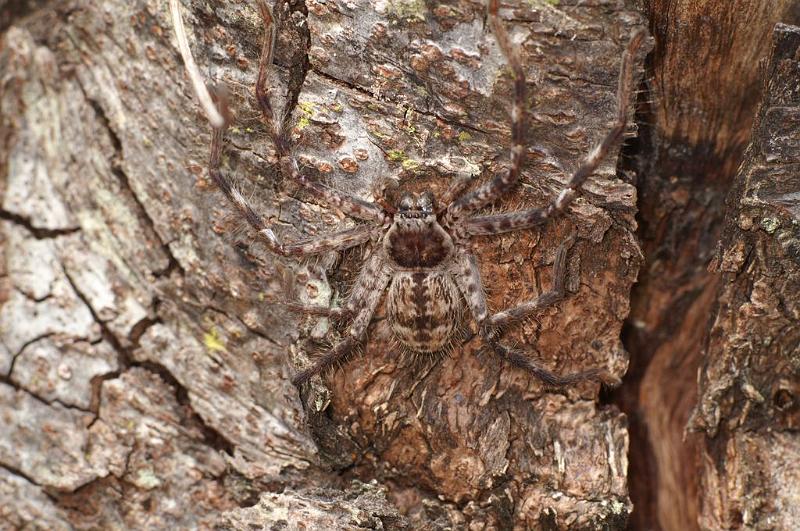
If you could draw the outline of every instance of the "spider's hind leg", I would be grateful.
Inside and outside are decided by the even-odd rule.
[[[590,369],[566,375],[558,375],[548,370],[532,360],[530,356],[520,350],[506,346],[499,340],[503,328],[555,304],[564,298],[567,254],[572,242],[568,240],[558,248],[553,268],[553,285],[550,290],[529,301],[489,316],[486,310],[486,300],[481,285],[480,275],[473,257],[465,254],[462,258],[457,278],[459,286],[479,327],[479,333],[484,341],[497,356],[514,366],[526,370],[547,385],[555,387],[570,385],[586,380],[608,380],[607,372],[603,369]]]
[[[321,317],[327,317],[336,320],[342,320],[352,317],[352,312],[347,308],[322,306],[320,305],[305,305],[301,303],[290,302],[285,304],[284,307],[289,311],[297,314]]]
[[[607,381],[607,372],[603,369],[595,368],[566,375],[559,375],[552,372],[530,359],[530,357],[520,350],[508,347],[500,343],[497,339],[484,335],[482,330],[482,336],[495,354],[505,361],[516,367],[526,370],[532,374],[548,386],[555,387],[561,387],[578,383],[583,381],[592,380]]]
[[[561,301],[565,295],[565,287],[567,268],[567,258],[568,252],[574,240],[570,239],[560,245],[556,253],[553,268],[553,276],[551,289],[532,300],[517,305],[513,307],[496,313],[488,317],[485,322],[489,328],[498,331],[503,329]]]

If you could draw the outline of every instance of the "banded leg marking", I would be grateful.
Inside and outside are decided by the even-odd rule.
[[[633,65],[636,54],[644,41],[645,33],[641,31],[636,33],[630,41],[623,57],[617,94],[617,114],[614,124],[603,140],[586,156],[567,184],[551,202],[544,207],[535,208],[505,214],[474,217],[465,221],[467,233],[473,235],[489,235],[530,228],[540,225],[569,206],[579,194],[581,188],[589,177],[606,157],[616,143],[620,141],[625,131],[631,90],[633,82]]]
[[[362,244],[369,240],[380,229],[363,225],[300,242],[284,245],[262,217],[256,213],[252,206],[242,194],[232,186],[219,168],[221,155],[223,129],[213,129],[211,153],[208,169],[209,174],[215,183],[242,218],[254,229],[256,233],[267,245],[271,251],[282,256],[307,256],[335,250],[342,250]]]
[[[499,46],[504,54],[513,73],[514,81],[514,99],[511,116],[512,142],[511,168],[498,174],[491,180],[471,192],[464,195],[448,206],[446,216],[449,224],[461,218],[465,215],[495,201],[502,196],[515,185],[519,177],[525,156],[524,135],[526,124],[526,112],[525,108],[526,92],[526,82],[519,51],[511,45],[511,41],[507,32],[499,17],[499,0],[489,0],[488,11],[488,20]]]
[[[340,320],[351,317],[352,313],[346,308],[308,305],[292,302],[285,305],[286,309],[294,313],[319,317],[327,317],[336,320]]]
[[[293,155],[289,132],[290,113],[285,113],[279,123],[276,120],[267,85],[267,75],[272,62],[272,56],[275,39],[275,18],[271,9],[264,0],[256,0],[265,26],[265,32],[259,62],[259,70],[255,88],[255,95],[264,121],[279,158],[281,173],[299,184],[316,198],[331,207],[339,209],[348,215],[359,219],[372,221],[382,224],[387,216],[380,206],[346,194],[340,193],[326,186],[314,182],[300,172],[297,162]]]
[[[529,316],[553,305],[562,300],[565,295],[565,290],[567,255],[569,248],[569,243],[564,243],[558,248],[553,266],[553,284],[550,290],[529,301],[491,315],[487,320],[487,325],[493,329],[503,329],[511,324],[518,322]]]
[[[457,282],[478,325],[481,337],[497,356],[509,364],[527,371],[548,386],[556,387],[569,385],[583,381],[599,379],[605,372],[601,369],[591,369],[562,376],[548,370],[532,360],[523,351],[505,346],[499,340],[496,327],[511,323],[528,315],[532,312],[552,304],[561,298],[552,294],[559,289],[563,294],[563,274],[566,258],[566,246],[562,246],[557,255],[555,267],[561,268],[560,279],[554,272],[554,289],[533,301],[521,305],[487,318],[485,297],[481,285],[481,281],[474,257],[466,252],[458,259]]]
[[[349,327],[347,337],[337,344],[310,367],[298,373],[292,378],[292,382],[295,386],[299,386],[309,381],[313,376],[324,372],[346,358],[359,343],[366,330],[381,299],[383,293],[391,278],[390,273],[383,268],[372,283],[364,298],[364,305],[356,315]]]

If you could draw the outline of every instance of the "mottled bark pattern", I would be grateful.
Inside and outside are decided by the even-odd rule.
[[[287,299],[318,307],[334,305],[349,286],[362,295],[383,278],[357,277],[363,258],[358,250],[305,263],[276,255],[237,226],[206,168],[211,137],[180,64],[166,1],[76,0],[46,5],[32,2],[9,25],[0,45],[0,400],[0,518],[16,527],[35,521],[44,528],[241,528],[252,523],[294,525],[296,517],[272,518],[300,508],[321,526],[392,528],[497,527],[622,528],[631,509],[626,484],[627,435],[625,417],[614,408],[597,406],[597,383],[551,393],[524,371],[509,367],[490,353],[478,356],[479,338],[457,346],[451,357],[414,363],[392,344],[383,304],[369,329],[363,356],[356,356],[300,397],[288,379],[324,342],[339,339],[329,320],[287,312]],[[384,2],[308,0],[280,13],[275,72],[268,77],[275,103],[290,102],[301,167],[309,179],[369,200],[393,177],[405,188],[444,194],[456,178],[480,174],[475,187],[508,165],[513,77],[491,34],[483,26],[483,4],[457,0],[435,3],[406,0]],[[635,241],[635,189],[617,176],[615,149],[561,218],[541,230],[479,240],[474,247],[493,311],[548,293],[559,244],[574,239],[566,266],[565,300],[511,330],[510,338],[539,364],[562,375],[598,366],[620,379],[628,363],[618,337],[642,256]],[[516,2],[501,11],[515,45],[521,46],[531,114],[524,138],[528,159],[514,193],[491,208],[501,211],[546,205],[616,120],[615,96],[623,49],[644,19],[622,0]],[[191,45],[202,72],[228,88],[234,120],[220,165],[286,242],[355,226],[337,211],[320,208],[320,189],[280,178],[281,153],[271,148],[254,94],[262,26],[254,3],[185,1],[183,8]]]
[[[623,418],[613,410],[598,410],[594,402],[599,386],[588,382],[552,395],[525,371],[508,366],[477,338],[456,347],[448,358],[406,356],[393,344],[388,323],[378,319],[370,329],[363,356],[347,363],[326,380],[332,392],[314,387],[305,399],[316,439],[333,461],[360,477],[379,477],[394,487],[395,503],[416,522],[425,522],[442,503],[468,507],[458,522],[508,527],[554,523],[559,527],[621,524],[630,509],[623,486],[626,438]],[[455,173],[457,157],[493,173],[507,161],[512,140],[509,128],[513,81],[492,37],[482,29],[481,12],[468,4],[454,3],[418,13],[418,4],[386,4],[387,23],[358,18],[343,4],[308,3],[312,30],[311,63],[313,71],[405,103],[399,109],[363,107],[360,114],[372,142],[389,159],[388,175],[401,175],[401,186],[418,190],[431,186],[437,195],[443,194]],[[626,292],[635,277],[639,256],[631,236],[634,225],[625,183],[615,180],[612,156],[587,187],[590,192],[567,215],[542,230],[483,239],[473,246],[492,310],[501,310],[550,290],[551,267],[560,243],[575,233],[566,300],[512,331],[511,337],[530,359],[562,375],[600,366],[619,379],[628,361],[618,339],[619,327],[627,311]],[[592,147],[604,137],[615,117],[614,97],[622,54],[638,19],[609,8],[619,4],[571,6],[562,2],[557,8],[540,4],[533,11],[515,9],[510,30],[515,43],[522,46],[532,117],[523,142],[530,152],[521,185],[498,205],[503,211],[541,204],[553,198]],[[561,77],[588,79],[600,74],[600,65],[587,62],[602,48],[612,61],[597,81],[606,87],[599,93],[580,82],[567,93],[561,86]],[[371,70],[342,68],[343,58],[362,54],[378,62]],[[613,27],[614,43],[589,35],[595,23]],[[452,163],[449,176],[431,164]],[[333,108],[337,101],[321,100],[315,107]],[[343,269],[358,267],[358,259],[344,261]],[[578,36],[574,42],[560,40],[560,34]],[[572,29],[557,29],[563,22],[578,24]],[[384,47],[395,50],[391,55],[375,51]],[[315,46],[315,30],[322,44]]]

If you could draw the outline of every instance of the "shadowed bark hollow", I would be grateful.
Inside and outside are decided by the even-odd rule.
[[[779,25],[774,30],[771,53],[763,69],[763,96],[753,129],[752,139],[729,193],[722,238],[712,267],[721,278],[699,382],[699,398],[690,427],[704,432],[702,450],[703,466],[700,525],[706,528],[792,529],[800,520],[800,509],[795,502],[800,496],[800,377],[800,193],[800,146],[797,141],[800,122],[800,27]]]
[[[738,300],[756,285],[747,264],[762,264],[761,286],[773,294],[789,288],[797,270],[790,153],[768,198],[741,185],[731,197],[731,213],[748,204],[749,229],[730,214],[719,269],[744,245],[743,259],[710,290],[697,278],[683,307],[674,286],[697,273],[719,235],[708,234],[690,261],[657,253],[681,233],[651,229],[671,219],[655,207],[672,174],[655,172],[678,145],[701,146],[683,153],[687,165],[714,152],[721,173],[705,204],[717,205],[748,136],[758,76],[755,64],[768,50],[770,25],[792,7],[787,0],[774,15],[752,7],[753,29],[725,46],[712,40],[695,45],[712,57],[748,49],[734,69],[704,70],[709,79],[736,80],[742,89],[687,125],[689,110],[672,105],[704,75],[680,65],[684,10],[649,8],[656,45],[641,99],[658,98],[645,113],[643,140],[614,149],[566,213],[540,229],[473,239],[491,309],[500,310],[549,290],[554,253],[563,241],[574,240],[568,256],[567,299],[508,332],[506,339],[558,374],[601,366],[621,380],[630,361],[620,338],[629,310],[655,289],[652,328],[629,344],[637,371],[612,398],[641,425],[658,418],[652,401],[637,395],[659,355],[646,341],[684,330],[689,362],[676,374],[676,393],[654,403],[681,410],[662,430],[640,431],[631,455],[645,464],[654,452],[667,469],[689,456],[694,477],[633,467],[640,476],[628,479],[629,436],[626,415],[593,382],[552,391],[524,372],[506,366],[469,334],[446,356],[429,360],[407,356],[393,341],[382,304],[359,354],[299,392],[288,379],[347,330],[319,317],[297,317],[282,306],[288,298],[325,306],[340,305],[365,257],[364,247],[302,263],[273,256],[237,220],[205,172],[211,134],[186,79],[164,0],[0,2],[0,418],[0,528],[287,528],[344,529],[625,529],[636,501],[634,526],[725,525],[740,522],[791,521],[790,495],[754,509],[737,500],[737,479],[756,471],[732,457],[780,436],[792,443],[797,370],[789,353],[793,335],[758,359],[762,372],[777,352],[791,361],[779,365],[781,376],[730,374],[727,358],[749,355],[724,343],[748,333],[727,305],[720,303],[708,348],[697,418],[708,438],[687,446],[679,439],[696,395],[695,380],[707,318],[714,300]],[[490,176],[509,163],[512,74],[485,23],[481,1],[295,1],[280,9],[272,97],[291,109],[299,163],[308,176],[368,200],[389,179],[402,189],[443,193],[460,173]],[[491,209],[503,212],[546,203],[613,123],[621,55],[632,33],[647,25],[647,16],[623,0],[507,2],[500,12],[521,54],[528,85],[527,160],[519,186]],[[235,120],[226,135],[224,170],[288,241],[354,226],[354,222],[310,197],[280,174],[253,95],[263,28],[254,2],[184,1],[182,8],[194,56],[207,80],[227,87]],[[769,146],[776,123],[790,140],[797,123],[768,109],[783,109],[776,94],[755,129],[761,146]],[[757,422],[741,410],[751,388],[763,405],[746,407],[783,427],[763,436],[738,431],[728,419]],[[655,288],[651,277],[630,297],[644,257],[660,256],[670,274]],[[770,338],[798,323],[786,300],[769,308],[776,320],[757,324]],[[767,78],[791,79],[793,60],[787,44],[775,50]],[[787,140],[784,147],[750,148],[752,171],[795,146]],[[721,202],[706,218],[689,217],[684,225],[693,239],[721,216]],[[675,477],[689,486],[700,481],[725,495],[698,498],[696,490],[676,493]],[[663,317],[702,300],[691,327]],[[643,192],[644,256],[637,240],[637,185]],[[775,460],[770,486],[791,480],[791,467]],[[738,31],[741,23],[712,8],[702,16]],[[671,521],[662,508],[674,498],[683,516]],[[771,90],[796,106],[796,94],[775,83]],[[631,94],[628,138],[638,132]],[[637,164],[651,151],[661,156],[645,167]],[[636,492],[638,486],[660,494],[657,500]],[[776,228],[758,232],[769,216]],[[796,35],[784,27],[781,43]]]
[[[709,268],[724,227],[725,202],[751,134],[751,125],[761,94],[765,72],[761,65],[771,47],[773,26],[780,20],[798,22],[799,2],[649,0],[646,4],[655,45],[647,66],[649,88],[640,109],[641,135],[633,152],[638,181],[640,238],[646,259],[631,298],[632,310],[623,338],[632,360],[629,374],[612,398],[629,416],[631,428],[630,489],[636,509],[631,520],[634,528],[695,529],[698,524],[702,440],[685,429],[697,401],[697,374],[705,353],[705,338],[722,278]]]

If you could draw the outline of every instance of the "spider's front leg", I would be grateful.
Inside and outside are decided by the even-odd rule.
[[[379,232],[379,228],[362,226],[292,244],[283,244],[263,217],[258,215],[246,199],[230,182],[220,169],[223,136],[231,117],[225,92],[217,90],[216,101],[212,98],[192,57],[177,0],[171,0],[170,5],[176,36],[187,73],[212,127],[211,151],[208,166],[209,175],[243,219],[252,227],[273,253],[285,256],[307,256],[335,250],[341,250],[363,244]],[[275,26],[272,11],[263,0],[257,0],[265,23],[265,37],[259,64],[259,74],[256,86],[256,94],[270,134],[278,150],[296,171],[296,164],[289,151],[288,136],[284,133],[287,129],[288,115],[284,116],[280,126],[275,124],[271,106],[265,87],[267,68],[271,63],[275,39]],[[347,196],[340,196],[317,185],[308,185],[331,204],[356,217],[382,222],[385,214],[378,206]],[[307,183],[304,177],[300,176],[303,183]]]
[[[473,255],[464,252],[458,262],[457,283],[478,325],[481,337],[496,355],[516,367],[524,369],[549,386],[566,386],[582,381],[600,379],[605,372],[601,369],[591,369],[563,376],[557,375],[533,361],[521,351],[504,345],[499,341],[500,332],[504,327],[521,320],[554,304],[563,299],[565,292],[565,281],[567,256],[569,241],[559,246],[553,268],[553,285],[550,291],[544,293],[532,300],[489,316],[487,311],[486,300],[476,260]]]
[[[459,171],[450,185],[439,199],[440,205],[437,211],[437,215],[444,213],[452,202],[454,201],[465,192],[475,179],[477,175],[467,171]]]
[[[300,257],[320,254],[326,252],[347,249],[365,243],[380,231],[377,227],[362,225],[353,228],[291,244],[283,244],[262,216],[258,215],[245,197],[234,187],[222,172],[220,168],[223,128],[215,128],[212,137],[212,143],[208,169],[211,178],[240,215],[254,230],[259,238],[263,240],[271,251],[279,255]]]
[[[625,131],[629,109],[630,94],[632,90],[634,62],[637,53],[644,41],[645,33],[641,31],[633,36],[623,56],[616,98],[617,102],[617,114],[613,125],[601,142],[585,157],[566,185],[547,206],[503,214],[473,217],[464,221],[466,232],[471,235],[490,235],[511,231],[531,228],[542,224],[550,218],[566,209],[578,195],[583,185],[621,139]]]
[[[513,47],[508,34],[499,18],[499,0],[489,0],[487,13],[490,26],[501,49],[506,58],[513,73],[514,81],[514,100],[511,114],[512,120],[511,128],[512,132],[512,164],[509,170],[497,174],[494,178],[473,191],[462,196],[447,205],[445,219],[447,224],[452,226],[466,215],[479,209],[493,202],[501,197],[515,185],[519,178],[525,155],[524,136],[526,122],[525,118],[526,82],[519,51]]]
[[[645,31],[638,31],[632,38],[623,57],[617,92],[617,114],[614,124],[603,140],[586,156],[567,184],[549,205],[520,212],[494,216],[483,216],[466,220],[465,224],[468,233],[472,235],[492,234],[531,227],[542,223],[553,215],[562,211],[573,201],[588,178],[621,139],[625,130],[633,81],[633,73],[635,56],[645,40]],[[511,114],[512,158],[511,168],[499,173],[492,179],[473,191],[462,196],[447,206],[445,219],[448,225],[452,226],[462,221],[465,217],[500,198],[516,184],[520,176],[525,156],[524,135],[526,124],[525,94],[526,84],[519,50],[512,46],[508,34],[499,18],[499,0],[489,0],[488,8],[489,22],[498,43],[514,75],[514,101]]]
[[[270,138],[276,150],[280,163],[281,173],[299,184],[316,198],[333,208],[339,209],[351,217],[374,222],[380,225],[386,220],[386,212],[379,205],[342,193],[314,182],[300,172],[298,164],[293,153],[289,127],[291,112],[285,112],[280,120],[276,120],[268,89],[267,77],[272,61],[276,30],[275,20],[272,9],[268,6],[265,0],[256,0],[265,26],[265,33],[259,60],[259,70],[255,88],[255,95]]]

